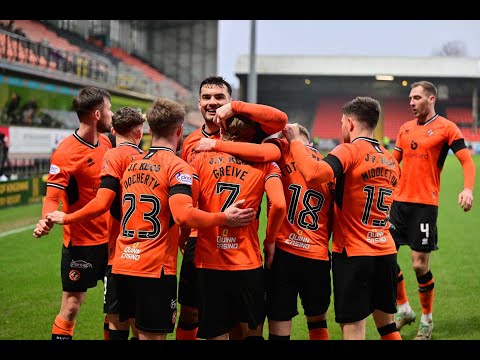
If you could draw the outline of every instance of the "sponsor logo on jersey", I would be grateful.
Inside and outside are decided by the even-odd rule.
[[[411,144],[411,149],[413,150],[417,149],[418,145],[415,141],[412,141]]]
[[[434,129],[431,129],[427,131],[427,135],[429,136],[433,136],[435,133]]]
[[[60,172],[60,168],[56,165],[52,164],[50,167],[49,174],[50,174],[54,175],[59,173]]]
[[[176,178],[180,183],[188,185],[192,185],[193,181],[192,182],[192,177],[188,174],[177,173]]]

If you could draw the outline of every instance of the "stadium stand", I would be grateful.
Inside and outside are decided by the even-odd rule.
[[[407,100],[403,98],[399,99],[394,98],[390,99],[384,99],[382,108],[383,112],[384,130],[384,135],[388,136],[394,142],[396,138],[398,131],[400,127],[405,121],[413,119],[413,115]]]

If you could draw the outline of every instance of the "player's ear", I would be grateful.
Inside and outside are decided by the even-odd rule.
[[[348,128],[351,133],[355,127],[355,124],[352,118],[350,117],[348,117],[347,120],[348,124]]]

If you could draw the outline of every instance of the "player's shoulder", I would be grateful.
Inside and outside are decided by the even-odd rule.
[[[409,130],[413,128],[417,125],[417,119],[412,119],[404,122],[400,127],[399,131],[401,131],[409,129]]]
[[[449,128],[456,128],[458,127],[455,122],[452,121],[443,116],[439,115],[435,121],[436,123],[437,121],[439,125],[442,125]]]
[[[73,135],[75,134],[70,134],[60,141],[57,147],[56,146],[56,150],[71,146],[74,144],[78,143],[78,139]]]
[[[109,137],[105,134],[101,133],[100,135],[99,133],[99,143],[104,146],[108,147],[109,149],[113,148],[113,145]]]

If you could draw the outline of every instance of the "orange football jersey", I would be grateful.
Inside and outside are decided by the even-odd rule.
[[[220,130],[212,134],[208,134],[205,130],[205,124],[202,127],[194,131],[185,138],[182,148],[182,159],[190,164],[193,159],[195,154],[193,150],[199,143],[201,138],[205,138],[218,139],[220,138]],[[189,237],[197,237],[198,233],[197,229],[191,229]]]
[[[178,249],[179,227],[174,221],[169,206],[169,197],[178,193],[186,194],[191,196],[192,192],[193,175],[191,167],[184,161],[177,156],[173,150],[165,147],[151,147],[146,155],[136,159],[128,165],[121,180],[122,192],[122,216],[120,232],[117,242],[112,269],[113,273],[154,278],[160,278],[163,269],[165,275],[176,275]]]
[[[134,158],[139,156],[144,152],[138,146],[132,143],[122,143],[104,153],[103,166],[101,170],[101,178],[109,176],[119,180],[119,185],[124,172],[128,165],[132,162]],[[113,189],[116,193],[115,198],[111,206],[107,220],[109,234],[108,257],[109,265],[112,265],[113,258],[116,244],[116,240],[120,231],[121,209],[121,187]]]
[[[341,144],[334,148],[325,159],[330,163],[331,157],[337,158],[341,165],[341,172],[336,177],[332,251],[341,253],[345,247],[348,256],[377,256],[397,253],[394,241],[389,231],[390,225],[388,220],[394,192],[400,178],[400,167],[395,159],[377,140],[364,137],[355,138],[351,143]]]
[[[407,121],[400,127],[395,146],[395,150],[401,152],[402,175],[399,186],[394,198],[397,201],[434,205],[439,206],[440,174],[450,148],[455,152],[465,147],[463,139],[463,135],[456,124],[441,116],[437,115],[424,124],[418,124],[416,120]]]
[[[307,183],[297,168],[294,157],[290,150],[290,145],[285,139],[273,138],[266,141],[279,146],[282,156],[277,163],[281,171],[284,191],[287,207],[287,213],[276,239],[276,247],[293,254],[311,259],[328,260],[329,242],[331,231],[330,227],[333,214],[333,184],[313,182]],[[306,145],[307,151],[313,157],[319,159],[324,158],[316,148]]]
[[[260,207],[265,189],[265,183],[272,177],[280,178],[280,171],[276,163],[250,163],[223,152],[203,152],[196,155],[191,165],[198,174],[200,185],[200,193],[198,201],[199,209],[209,212],[220,212],[238,200],[245,199],[244,207],[257,209]],[[254,269],[262,266],[262,256],[258,236],[258,221],[252,221],[248,226],[237,228],[222,226],[199,229],[196,245],[194,263],[197,268],[201,268],[221,270],[245,270]]]
[[[113,146],[106,135],[100,134],[98,144],[90,144],[75,133],[65,138],[58,146],[52,154],[50,164],[50,169],[46,185],[65,190],[65,195],[61,210],[66,213],[70,213],[82,208],[94,198],[100,185],[100,173],[105,152]],[[102,244],[108,242],[107,213],[89,221],[74,223],[64,226],[63,244],[68,247],[69,243],[75,246],[89,246]]]

